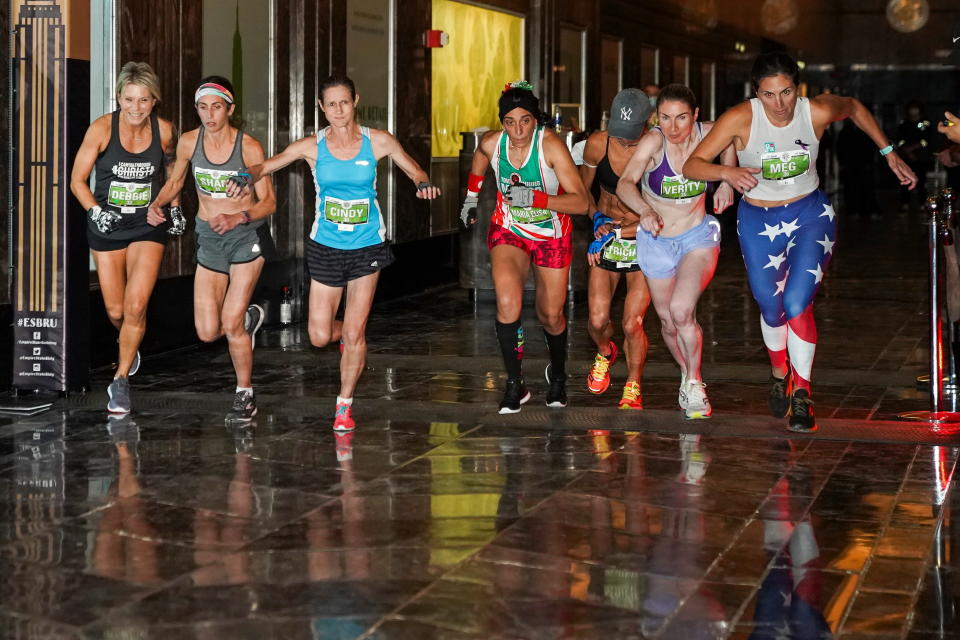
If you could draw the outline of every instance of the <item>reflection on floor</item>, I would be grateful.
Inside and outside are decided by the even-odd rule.
[[[821,340],[814,380],[821,431],[816,438],[794,438],[764,413],[767,372],[755,309],[746,289],[733,233],[728,233],[719,273],[700,305],[706,348],[705,376],[717,416],[685,423],[675,410],[677,375],[650,316],[651,355],[644,379],[645,412],[616,411],[624,370],[614,366],[614,384],[604,396],[591,396],[581,384],[593,353],[584,329],[585,305],[571,304],[571,407],[561,411],[542,407],[545,348],[531,337],[526,371],[536,396],[520,415],[499,417],[495,411],[503,382],[492,329],[493,308],[453,289],[377,307],[369,332],[371,358],[356,399],[357,433],[337,436],[330,429],[337,376],[335,349],[310,349],[299,328],[269,329],[258,341],[255,381],[261,412],[251,427],[224,426],[233,386],[224,345],[147,359],[132,385],[135,412],[125,419],[108,419],[103,410],[108,372],[98,374],[95,394],[66,400],[44,415],[0,422],[0,637],[26,638],[661,638],[672,640],[711,638],[960,638],[960,530],[952,516],[960,501],[954,477],[958,438],[889,422],[899,411],[925,408],[925,394],[913,385],[925,362],[923,229],[915,218],[893,218],[884,223],[847,221],[841,247],[817,306]],[[528,337],[540,331],[529,317]]]

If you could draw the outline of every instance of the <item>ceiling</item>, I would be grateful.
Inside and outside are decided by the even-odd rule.
[[[679,0],[683,12],[693,20],[714,18],[717,22],[753,35],[780,41],[798,52],[800,58],[811,63],[828,63],[843,66],[854,64],[910,66],[945,64],[945,56],[953,48],[952,35],[960,35],[960,0],[926,0],[930,15],[924,27],[911,33],[904,33],[893,28],[886,16],[888,0]],[[924,0],[896,0],[902,3],[920,2]]]

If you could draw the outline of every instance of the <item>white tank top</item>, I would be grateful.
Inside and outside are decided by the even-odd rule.
[[[740,166],[761,168],[762,172],[756,175],[760,183],[744,194],[751,199],[770,201],[786,200],[809,194],[818,188],[819,182],[816,167],[819,145],[812,123],[810,101],[805,97],[798,97],[793,118],[789,125],[782,127],[772,126],[759,99],[751,98],[752,118],[749,138],[743,150],[737,152]]]

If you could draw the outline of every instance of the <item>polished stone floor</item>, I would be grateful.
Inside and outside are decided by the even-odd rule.
[[[644,381],[645,412],[615,410],[625,370],[616,364],[609,393],[592,397],[581,384],[592,357],[582,302],[570,303],[571,405],[563,411],[543,407],[545,351],[534,319],[529,316],[527,373],[535,399],[515,417],[495,414],[503,379],[492,328],[493,308],[454,288],[376,306],[369,330],[371,357],[356,399],[357,432],[339,437],[329,430],[337,380],[336,349],[313,350],[297,327],[264,331],[258,343],[255,381],[261,412],[248,429],[225,425],[223,415],[231,401],[231,369],[223,344],[147,358],[133,382],[134,414],[111,421],[103,410],[108,371],[96,373],[96,393],[62,400],[48,413],[28,418],[0,417],[0,638],[394,639],[448,638],[875,639],[960,639],[960,494],[954,479],[960,436],[892,420],[899,412],[926,408],[926,394],[914,385],[926,362],[926,267],[924,230],[917,216],[891,214],[882,220],[844,220],[836,261],[816,304],[821,341],[813,379],[821,430],[815,437],[793,437],[764,413],[767,369],[754,305],[747,291],[733,233],[727,233],[720,268],[700,307],[705,339],[705,376],[716,413],[711,420],[684,422],[675,407],[678,376],[650,317],[651,353]]]

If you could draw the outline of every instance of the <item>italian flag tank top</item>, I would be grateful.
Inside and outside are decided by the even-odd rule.
[[[533,136],[527,156],[520,167],[513,166],[509,159],[508,148],[509,138],[506,132],[501,132],[492,159],[492,163],[497,183],[497,204],[491,219],[492,223],[502,226],[521,238],[536,241],[544,241],[569,235],[572,227],[569,216],[547,209],[511,207],[506,196],[507,191],[511,185],[524,186],[557,196],[563,192],[555,173],[546,163],[542,150],[545,129],[539,125]]]

